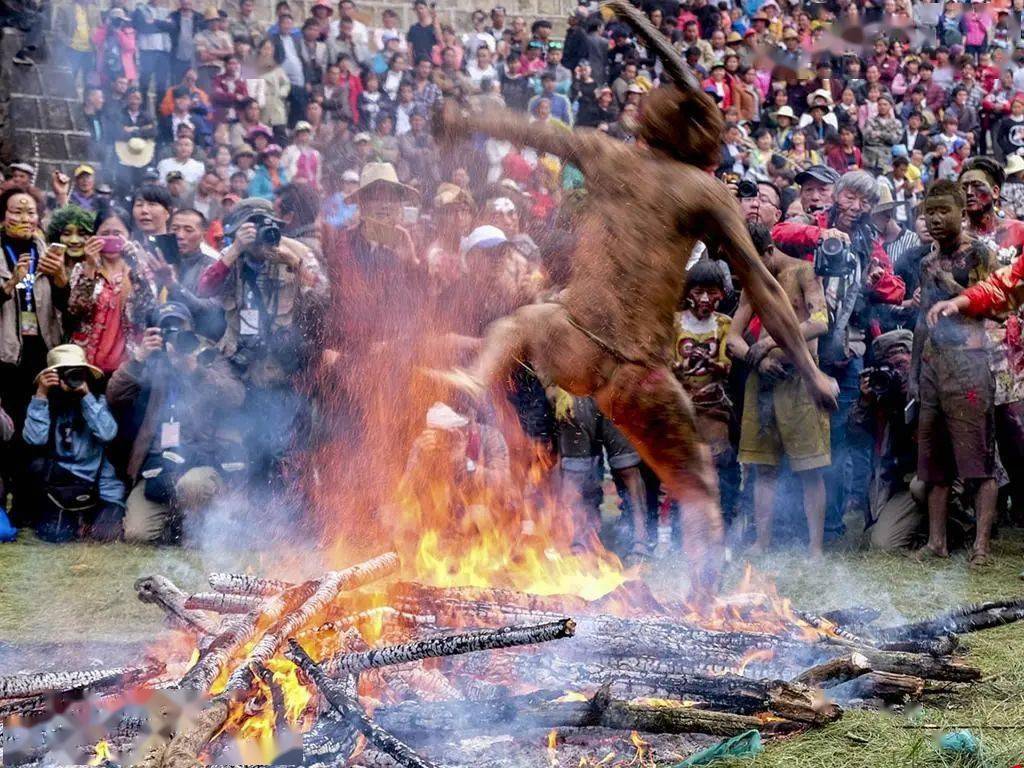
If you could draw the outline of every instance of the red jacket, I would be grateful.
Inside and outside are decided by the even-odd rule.
[[[820,242],[823,231],[829,228],[827,222],[828,212],[820,212],[815,215],[816,225],[810,225],[792,221],[784,221],[777,224],[772,231],[772,240],[788,253],[799,255],[808,260],[813,260],[813,251]],[[890,304],[897,304],[902,302],[905,296],[906,288],[902,279],[894,274],[890,260],[884,250],[881,237],[875,237],[872,242],[871,258],[884,268],[885,272],[872,287],[867,289],[867,294],[875,303]]]
[[[225,75],[221,74],[213,78],[210,97],[214,107],[214,120],[219,123],[227,120],[229,111],[239,105],[240,99],[249,98],[246,80],[240,77],[235,80],[232,85],[227,82]]]
[[[841,174],[846,173],[848,169],[847,160],[847,156],[840,146],[836,145],[829,149],[826,155],[827,164],[836,171]],[[863,164],[861,151],[858,147],[853,147],[854,164],[859,168],[863,168]]]
[[[974,316],[986,316],[995,317],[1020,305],[1024,291],[1024,254],[1009,265],[994,272],[985,280],[974,285],[965,290],[962,295],[970,301],[965,313]]]

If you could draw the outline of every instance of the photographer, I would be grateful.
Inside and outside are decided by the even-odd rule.
[[[131,416],[134,435],[126,474],[136,483],[128,499],[124,527],[127,541],[150,543],[177,539],[179,523],[190,515],[201,512],[222,488],[221,470],[226,462],[239,462],[241,447],[225,437],[225,427],[244,400],[244,388],[226,361],[208,342],[194,332],[193,317],[186,306],[175,301],[160,305],[133,356],[115,371],[107,388],[112,406],[124,408]]]
[[[838,410],[833,414],[831,427],[832,461],[827,481],[829,500],[825,530],[834,535],[842,531],[842,517],[846,501],[846,462],[854,463],[853,477],[859,476],[867,458],[862,451],[851,448],[846,439],[846,426],[850,408],[859,396],[871,304],[899,304],[904,299],[905,287],[902,280],[894,275],[880,237],[870,224],[869,213],[879,200],[877,182],[869,172],[855,171],[841,176],[835,185],[833,206],[813,215],[814,224],[806,224],[791,220],[779,223],[772,231],[773,240],[783,251],[815,261],[815,271],[823,281],[829,319],[828,333],[820,339],[819,354],[822,370],[837,381],[840,387]]]
[[[886,551],[911,547],[926,516],[923,506],[924,486],[916,477],[917,453],[915,440],[916,420],[907,416],[909,380],[913,342],[913,332],[901,328],[882,335],[872,343],[871,351],[875,365],[865,369],[860,378],[860,396],[850,410],[848,428],[851,434],[859,433],[873,443],[872,464],[868,494],[869,507],[865,522],[872,547]]]
[[[247,387],[246,411],[259,416],[247,427],[250,434],[248,444],[253,451],[252,471],[273,475],[291,442],[296,418],[300,415],[302,400],[294,388],[294,379],[306,366],[314,331],[306,326],[319,316],[328,292],[327,281],[311,251],[299,241],[283,236],[271,202],[251,197],[239,202],[224,222],[225,238],[229,243],[219,258],[199,279],[198,296],[219,296],[225,309],[226,330],[218,346]]]
[[[117,425],[104,398],[91,393],[88,381],[102,377],[100,369],[87,363],[84,349],[74,344],[55,346],[47,355],[47,367],[38,375],[36,392],[29,405],[22,434],[25,444],[44,448],[44,455],[30,463],[28,471],[30,479],[19,498],[20,512],[35,529],[40,538],[52,542],[65,542],[80,536],[106,541],[120,537],[123,510],[124,488],[106,454],[106,447],[117,435]]]

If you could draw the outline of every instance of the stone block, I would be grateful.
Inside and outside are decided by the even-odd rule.
[[[69,69],[62,67],[47,67],[40,68],[43,79],[43,95],[54,97],[77,100],[79,97],[76,84]]]
[[[38,128],[42,127],[42,123],[39,111],[39,102],[36,98],[22,97],[14,97],[10,102],[10,120],[13,125],[20,128]]]
[[[14,67],[11,72],[10,81],[10,90],[12,94],[24,94],[36,96],[43,95],[43,90],[38,67],[29,68],[21,67]]]
[[[61,100],[43,99],[41,103],[43,116],[43,128],[52,131],[69,131],[74,129],[72,117],[72,102]]]
[[[38,156],[47,159],[61,161],[68,159],[68,154],[63,135],[58,133],[40,133],[35,135],[38,142]]]
[[[99,151],[93,150],[89,136],[70,134],[65,137],[68,149],[68,156],[73,160],[98,159]]]

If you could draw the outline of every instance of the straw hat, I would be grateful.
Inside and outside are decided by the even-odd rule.
[[[134,137],[126,141],[119,141],[115,143],[115,152],[120,163],[129,167],[142,168],[147,166],[152,161],[155,150],[155,140]]]
[[[53,347],[47,354],[46,361],[47,367],[42,370],[36,378],[49,371],[57,371],[70,368],[87,368],[95,379],[101,379],[103,375],[101,369],[87,362],[85,350],[76,344],[64,344]]]
[[[1024,158],[1016,154],[1008,156],[1007,162],[1004,168],[1006,176],[1010,176],[1017,173],[1024,171]]]
[[[419,194],[414,188],[399,182],[394,166],[385,162],[372,162],[366,164],[362,169],[359,188],[345,198],[346,202],[358,202],[362,195],[372,188],[376,188],[380,186],[388,186],[398,191],[406,199],[417,200]]]
[[[434,199],[434,207],[438,208],[459,203],[463,203],[472,207],[474,201],[467,191],[456,185],[449,182],[444,182],[438,186]]]
[[[872,209],[871,214],[876,214],[889,213],[898,207],[906,205],[906,201],[898,201],[894,200],[890,187],[886,184],[878,184],[878,201]]]
[[[778,109],[776,113],[776,117],[782,117],[784,116],[794,120],[796,120],[796,115],[792,108],[788,105],[785,105]]]
[[[833,98],[829,90],[822,88],[812,92],[807,98],[807,103],[809,107],[813,106],[815,101],[820,98],[826,101],[828,108],[831,108],[834,104]]]

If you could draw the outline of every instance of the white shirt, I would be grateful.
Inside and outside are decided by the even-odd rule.
[[[183,176],[190,189],[195,186],[202,177],[205,171],[205,167],[203,163],[193,158],[189,158],[183,162],[179,162],[176,158],[170,157],[160,161],[157,168],[161,183],[166,183],[166,178],[168,174],[174,171],[179,171]]]
[[[356,19],[352,19],[353,42],[362,50],[368,50],[369,46],[369,34],[366,25]],[[333,19],[330,23],[330,39],[337,39],[340,29],[340,19]]]

